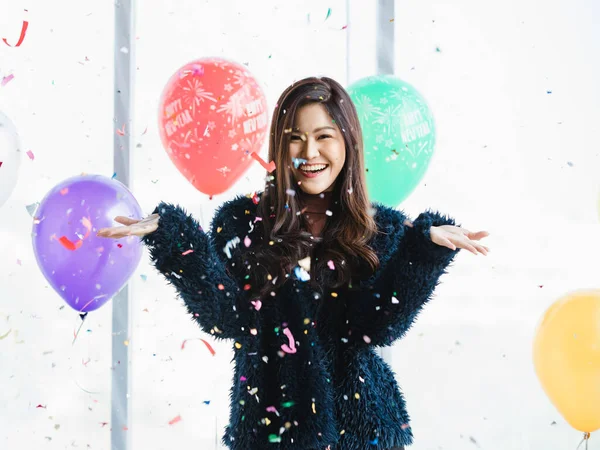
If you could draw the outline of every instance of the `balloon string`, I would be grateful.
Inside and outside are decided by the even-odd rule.
[[[590,437],[590,433],[589,432],[585,432],[582,440],[577,447],[577,449],[575,450],[578,450],[585,441],[585,450],[588,450],[588,442]]]
[[[86,318],[88,313],[86,312],[82,314],[80,314],[80,316],[82,320],[80,325],[77,331],[74,336],[74,338],[72,342],[72,346],[74,345],[77,338]]]
[[[81,329],[84,323],[88,313],[86,312],[84,313],[80,313],[81,323],[77,331],[75,332],[73,342],[72,340],[72,345],[71,356],[73,356],[73,347],[79,335]],[[89,394],[101,394],[101,392],[95,392],[89,391],[85,389],[79,384],[70,370],[71,374],[72,381],[83,391]],[[71,359],[74,364],[74,361],[71,357]]]

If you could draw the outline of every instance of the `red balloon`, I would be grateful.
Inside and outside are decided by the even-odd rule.
[[[246,172],[253,160],[252,152],[259,153],[265,139],[268,120],[266,98],[258,83],[244,66],[224,59],[212,57],[190,62],[178,70],[169,80],[162,94],[159,115],[159,129],[161,140],[170,158],[182,174],[200,191],[211,196],[225,192]]]

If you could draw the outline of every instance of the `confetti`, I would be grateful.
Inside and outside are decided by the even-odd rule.
[[[32,151],[30,150],[29,149],[26,153],[31,160],[34,160],[35,157]]]
[[[310,280],[310,274],[303,268],[297,265],[294,269],[294,273],[297,279],[304,282]]]
[[[170,425],[172,425],[180,421],[181,421],[181,416],[179,415],[177,416],[167,423]]]
[[[195,338],[191,339],[187,339],[183,341],[181,346],[181,350],[183,350],[185,347],[186,342],[190,341],[191,340],[199,340],[203,342],[212,355],[213,356],[215,356],[216,352],[215,351],[209,343],[203,339],[198,338]]]
[[[396,297],[392,296],[392,300],[391,298],[392,304],[399,304],[399,300]]]
[[[194,252],[192,249],[190,249],[186,250],[186,251],[182,253],[182,256],[186,256],[187,255]]]
[[[287,336],[289,344],[282,344],[281,349],[285,352],[289,354],[295,354],[297,351],[295,344],[294,338],[291,332],[287,327],[283,331],[286,336]]]
[[[118,135],[123,136],[125,135],[125,125],[124,123],[121,129],[117,129],[116,132]]]
[[[255,308],[258,311],[260,311],[262,304],[261,300],[257,300],[255,301],[251,301],[251,303]]]
[[[11,333],[12,329],[8,329],[10,330],[5,334],[0,336],[0,340],[3,340],[4,339]]]
[[[262,167],[270,173],[274,171],[276,168],[275,162],[273,161],[266,163],[256,152],[252,152],[250,155],[251,157],[261,164]]]
[[[20,47],[19,46],[23,43],[28,28],[29,22],[25,21],[23,21],[21,32],[19,39],[17,43],[14,47]],[[13,46],[9,44],[6,38],[3,38],[3,42],[10,47],[13,47]]]
[[[245,247],[250,247],[251,243],[251,240],[247,235],[244,239],[244,243]]]
[[[331,260],[329,260],[327,264],[328,266],[331,270],[335,270],[335,266],[333,261]]]
[[[298,167],[305,163],[309,162],[308,161],[304,159],[300,158],[292,158],[292,163],[293,161],[294,168],[298,169]]]
[[[148,280],[147,279],[147,276],[144,274],[140,274],[141,279],[144,281]]]
[[[85,217],[81,219],[81,223],[83,224],[86,229],[85,235],[77,241],[73,242],[65,236],[61,236],[58,240],[67,250],[74,251],[78,249],[82,246],[84,240],[88,238],[92,230],[92,226],[91,222],[89,218]]]
[[[279,412],[277,410],[274,406],[270,406],[266,408],[267,413],[268,412],[272,412],[276,414],[278,416],[279,416]]]
[[[0,81],[0,86],[3,87],[9,83],[10,81],[14,79],[14,75],[12,74],[9,75],[4,77],[3,76],[1,83]]]

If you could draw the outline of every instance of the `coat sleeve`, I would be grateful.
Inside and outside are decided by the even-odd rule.
[[[417,217],[411,228],[403,223],[407,218],[402,212],[394,211],[393,226],[397,232],[394,241],[390,244],[393,248],[390,253],[389,261],[373,277],[371,281],[349,295],[346,307],[346,321],[347,331],[350,340],[368,345],[381,346],[389,345],[406,333],[423,307],[430,299],[435,289],[440,283],[440,279],[460,249],[454,250],[432,243],[430,236],[431,226],[455,225],[454,220],[437,212],[428,210]]]
[[[181,207],[163,202],[154,210],[160,215],[158,230],[143,237],[142,241],[149,247],[150,257],[156,268],[175,287],[190,313],[203,330],[219,338],[234,339],[242,337],[244,325],[248,325],[249,318],[244,316],[245,311],[238,311],[238,305],[244,293],[234,278],[229,275],[224,259],[219,257],[213,238],[217,227],[225,222],[228,211],[227,203],[220,208],[212,222],[213,230],[210,235],[204,232],[196,220]]]

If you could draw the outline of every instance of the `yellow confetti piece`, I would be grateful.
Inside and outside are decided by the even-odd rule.
[[[125,346],[128,346],[129,345],[129,341],[127,340],[125,340],[124,343]]]
[[[265,424],[268,426],[270,425],[271,421],[267,418],[263,419],[265,420]]]
[[[12,329],[8,329],[10,330],[5,334],[1,336],[0,335],[0,340],[3,340],[4,339],[11,333]]]
[[[345,430],[341,430],[340,435],[341,435],[345,434]]]
[[[222,227],[218,227],[217,229],[217,233],[220,233],[222,231]]]
[[[312,410],[315,415],[316,413],[316,407],[314,401],[312,404]]]
[[[357,400],[361,398],[360,397],[359,393],[355,393],[355,397]]]
[[[304,325],[308,325],[310,323],[310,319],[309,318],[305,318],[304,321]]]
[[[333,292],[332,291],[331,296],[335,298],[336,297],[339,295],[335,292]]]
[[[238,342],[237,343],[236,341],[235,346],[237,349],[241,349],[242,348],[242,344]]]

